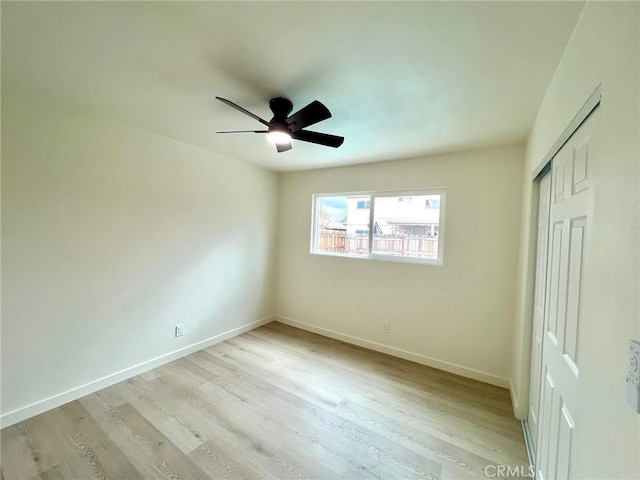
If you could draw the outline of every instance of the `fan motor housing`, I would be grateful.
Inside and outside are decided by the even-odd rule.
[[[269,106],[272,111],[274,115],[273,120],[272,118],[271,123],[280,123],[286,126],[286,119],[289,115],[293,109],[293,105],[291,101],[285,98],[281,97],[277,97],[270,100]]]

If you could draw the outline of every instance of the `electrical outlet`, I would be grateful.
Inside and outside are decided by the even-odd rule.
[[[179,337],[184,335],[184,324],[180,324],[175,326],[175,337]]]
[[[389,324],[387,323],[383,323],[382,326],[382,333],[383,333],[387,334],[389,331]]]
[[[640,413],[640,342],[631,339],[629,346],[629,357],[628,374],[626,380],[626,395],[628,403],[633,407],[636,412]]]

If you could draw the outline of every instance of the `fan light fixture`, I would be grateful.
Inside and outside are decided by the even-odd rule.
[[[289,133],[279,130],[274,130],[269,132],[267,136],[268,140],[272,143],[278,145],[289,144],[291,141],[291,136]]]

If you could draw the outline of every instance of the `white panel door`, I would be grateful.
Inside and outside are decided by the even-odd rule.
[[[542,345],[545,307],[547,255],[548,247],[550,208],[551,172],[547,172],[539,182],[539,191],[537,237],[536,268],[535,279],[531,358],[528,421],[532,442],[535,447],[537,440],[541,378]]]
[[[589,207],[590,187],[589,182],[590,144],[596,113],[594,112],[571,137],[553,159],[552,168],[547,271],[540,380],[540,398],[537,431],[536,466],[536,477],[540,480],[571,479],[571,448],[577,420],[575,415],[580,377],[580,350],[579,346],[582,275],[585,256],[584,246],[586,233],[589,226]]]

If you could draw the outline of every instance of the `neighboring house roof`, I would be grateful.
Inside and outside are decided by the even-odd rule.
[[[345,225],[334,220],[331,220],[325,224],[322,228],[330,230],[341,230],[345,231],[348,229]]]

